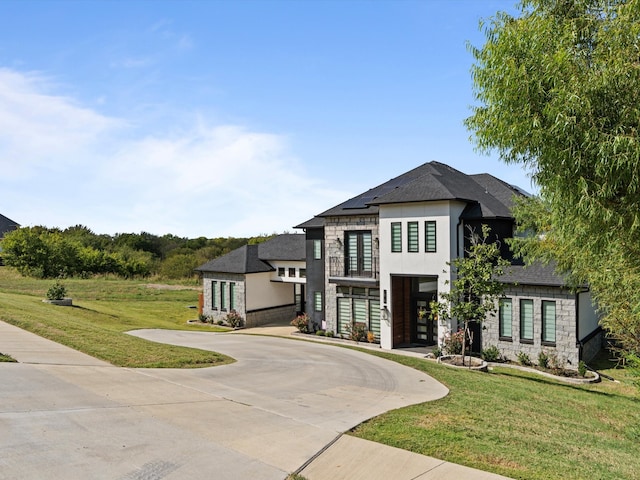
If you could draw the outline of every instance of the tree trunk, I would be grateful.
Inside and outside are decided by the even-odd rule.
[[[468,332],[468,320],[465,319],[464,324],[463,338],[462,345],[462,365],[465,366],[466,341]]]

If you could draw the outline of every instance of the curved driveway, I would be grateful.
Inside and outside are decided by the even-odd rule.
[[[4,387],[0,393],[0,477],[13,478],[171,479],[214,478],[221,480],[245,478],[282,479],[303,464],[344,431],[373,416],[395,408],[440,398],[448,393],[446,388],[426,375],[390,361],[334,346],[270,337],[158,330],[143,330],[130,333],[149,340],[218,351],[238,359],[235,364],[203,369],[126,369],[113,367],[69,349],[65,353],[75,361],[0,365],[0,381]],[[46,358],[46,340],[18,329],[5,336],[6,324],[0,323],[0,351],[23,361],[33,361],[39,350]],[[13,337],[39,345],[28,355],[10,342]]]

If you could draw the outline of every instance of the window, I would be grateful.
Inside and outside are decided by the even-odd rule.
[[[350,331],[351,321],[351,298],[338,298],[338,333],[347,333]]]
[[[318,291],[314,292],[314,311],[319,312],[321,312],[323,308],[322,301],[322,292]]]
[[[402,252],[402,226],[400,222],[392,222],[391,225],[391,252]]]
[[[436,221],[425,221],[425,251],[431,253],[436,252]]]
[[[283,267],[278,267],[278,276],[280,277],[284,277],[285,275],[285,268]]]
[[[520,339],[525,341],[532,342],[533,340],[533,300],[529,300],[521,299],[520,302]]]
[[[499,336],[502,340],[502,338],[511,339],[512,335],[512,300],[508,298],[504,298],[499,300]]]
[[[299,274],[300,278],[306,278],[306,269],[304,268],[302,268],[299,270]]]
[[[296,269],[294,268],[289,268],[288,271],[288,276],[294,278],[296,277]]]
[[[226,286],[227,288],[226,282],[221,282],[220,285],[220,307],[222,311],[226,311]]]
[[[236,290],[236,285],[234,282],[230,282],[229,287],[229,306],[230,310],[235,310],[236,306],[236,300],[235,296]]]
[[[318,260],[322,259],[322,245],[321,240],[317,239],[313,241],[313,256],[314,260]]]
[[[211,285],[211,300],[212,310],[216,310],[218,309],[217,298],[217,282],[212,280]]]
[[[407,227],[408,238],[408,243],[407,250],[410,252],[419,252],[419,243],[418,222],[408,222]]]
[[[347,276],[354,276],[371,277],[372,273],[373,260],[372,253],[372,239],[370,231],[354,231],[350,232],[346,232],[346,256],[345,263]]]
[[[376,340],[380,341],[380,300],[369,300],[369,329],[375,336]]]
[[[555,344],[556,340],[556,302],[552,301],[542,301],[542,342]]]

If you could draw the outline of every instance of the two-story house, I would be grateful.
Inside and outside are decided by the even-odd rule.
[[[307,241],[307,300],[312,321],[319,327],[347,336],[351,322],[364,323],[376,336],[383,348],[390,349],[404,346],[441,344],[444,336],[457,329],[456,321],[435,321],[430,318],[429,303],[448,290],[452,279],[448,262],[466,252],[469,228],[478,231],[483,223],[491,227],[491,235],[500,243],[502,255],[515,263],[503,280],[506,284],[506,297],[501,301],[498,315],[477,326],[473,349],[478,350],[495,344],[506,357],[514,358],[521,350],[534,358],[541,349],[547,349],[573,366],[582,358],[599,349],[601,338],[596,315],[587,289],[573,293],[551,267],[538,265],[526,269],[514,261],[505,239],[512,237],[515,224],[511,211],[514,197],[524,195],[522,191],[488,174],[468,175],[438,162],[429,162],[388,181],[322,213],[297,227],[305,230]]]

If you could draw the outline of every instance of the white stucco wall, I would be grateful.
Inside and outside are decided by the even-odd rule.
[[[465,203],[454,201],[443,201],[380,206],[380,216],[379,234],[381,307],[383,311],[381,326],[381,348],[392,348],[391,320],[393,313],[391,309],[391,275],[416,276],[438,276],[438,293],[449,292],[449,286],[446,282],[451,280],[450,269],[447,263],[457,256],[457,252],[463,253],[463,231],[457,232],[460,215],[465,207]],[[425,221],[436,221],[436,252],[425,254]],[[407,252],[407,222],[418,222],[418,232],[419,245],[418,252]],[[391,252],[391,223],[402,222],[402,252]],[[449,323],[443,324],[439,322],[438,333],[439,342],[452,327]],[[385,290],[387,294],[386,310],[383,302]]]
[[[270,261],[269,263],[276,269],[270,275],[270,280],[276,281],[298,283],[306,283],[306,278],[301,275],[300,271],[306,269],[306,261]],[[280,268],[284,268],[284,276],[280,276],[278,273]],[[289,271],[292,267],[295,271],[295,276],[290,276]]]
[[[249,311],[258,309],[269,308],[282,305],[294,304],[294,283],[276,282],[271,281],[271,272],[250,274],[246,275],[245,285],[246,291],[246,310]]]

